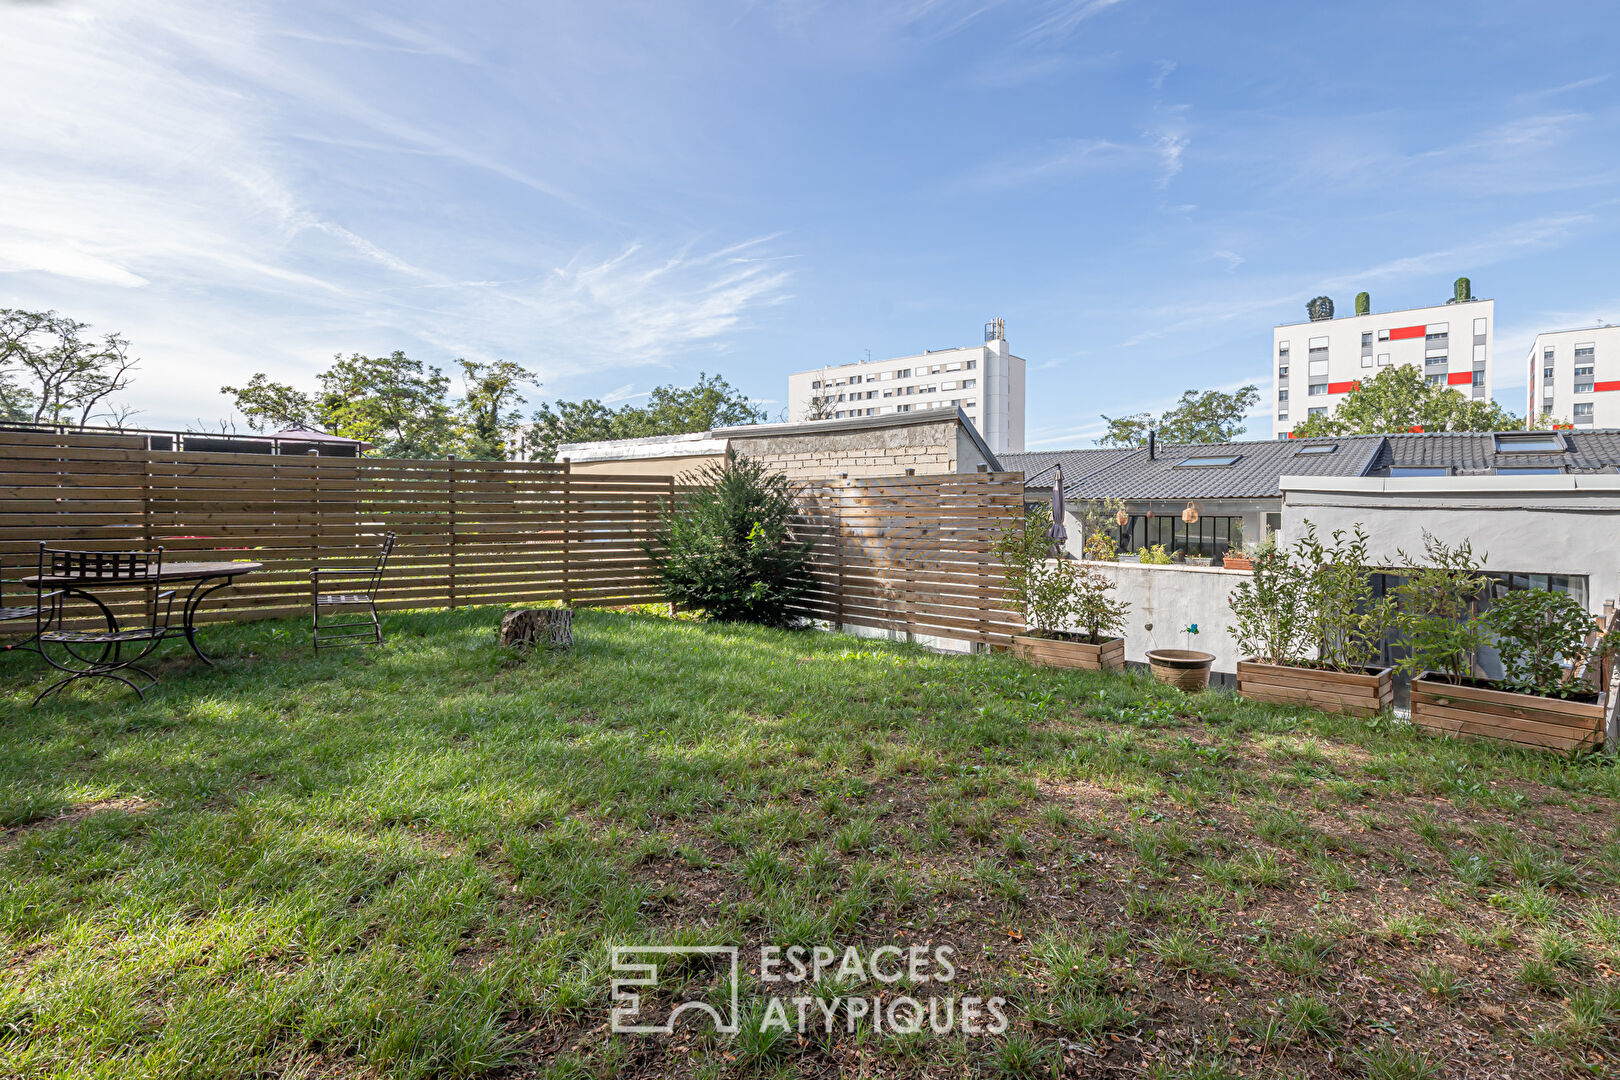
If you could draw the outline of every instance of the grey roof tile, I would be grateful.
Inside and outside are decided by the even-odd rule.
[[[1282,475],[1364,476],[1384,442],[1382,436],[1348,436],[1331,438],[1233,442],[1221,444],[1159,444],[1152,460],[1143,447],[1111,466],[1066,486],[1066,496],[1072,499],[1111,498],[1145,500],[1281,498],[1279,480]],[[1182,461],[1195,457],[1237,457],[1239,461],[1229,466],[1179,467]],[[1302,446],[1334,445],[1334,452],[1300,455]]]
[[[1053,472],[1061,464],[1066,484],[1085,478],[1137,452],[1137,447],[1121,448],[1089,448],[1053,451],[1036,451],[1020,453],[1003,453],[997,456],[1006,470],[1025,472],[1026,486],[1050,485],[1054,479]]]

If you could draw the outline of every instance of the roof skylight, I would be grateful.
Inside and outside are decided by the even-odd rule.
[[[1338,448],[1336,444],[1307,444],[1296,449],[1295,456],[1319,455],[1333,453]]]
[[[1173,467],[1180,468],[1209,467],[1223,467],[1235,465],[1242,458],[1238,456],[1226,456],[1192,457],[1183,460]]]
[[[1494,435],[1495,447],[1498,452],[1523,452],[1562,453],[1567,449],[1562,436],[1555,432],[1527,432],[1498,433]]]

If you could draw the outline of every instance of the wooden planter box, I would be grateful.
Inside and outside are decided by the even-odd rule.
[[[1586,702],[1541,697],[1472,685],[1452,685],[1427,673],[1413,681],[1410,694],[1413,725],[1432,731],[1509,741],[1522,745],[1565,752],[1602,746],[1604,736],[1604,718],[1602,701]]]
[[[1238,694],[1249,700],[1280,704],[1305,705],[1330,712],[1363,717],[1369,717],[1391,709],[1393,702],[1393,668],[1374,669],[1368,668],[1358,672],[1341,672],[1286,665],[1275,665],[1247,658],[1237,664]]]
[[[1057,668],[1111,671],[1123,670],[1125,659],[1125,643],[1123,637],[1110,639],[1099,645],[1064,639],[1014,635],[1011,644],[1011,653],[1036,664]]]

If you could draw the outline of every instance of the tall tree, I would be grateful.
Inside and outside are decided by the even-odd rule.
[[[129,356],[129,343],[118,333],[105,334],[98,342],[85,336],[88,325],[50,311],[42,312],[0,308],[0,419],[82,425],[107,416],[120,423],[128,413],[113,406],[110,399],[129,385],[139,361]]]
[[[1429,383],[1417,368],[1407,365],[1385,367],[1372,379],[1363,381],[1347,394],[1333,413],[1309,417],[1293,429],[1300,437],[1400,433],[1420,426],[1424,431],[1493,431],[1512,430],[1523,427],[1522,419],[1491,401],[1476,401],[1444,385]]]
[[[525,435],[521,455],[531,460],[552,461],[560,444],[567,443],[700,432],[719,427],[740,426],[764,421],[766,412],[720,376],[701,373],[696,383],[688,388],[669,384],[653,389],[645,406],[625,405],[615,411],[596,399],[544,402],[533,415],[533,422]]]
[[[1245,432],[1244,417],[1260,400],[1258,389],[1250,384],[1232,392],[1186,390],[1177,403],[1156,419],[1152,413],[1138,413],[1116,418],[1102,417],[1108,426],[1104,434],[1095,441],[1102,446],[1132,447],[1143,444],[1151,427],[1162,441],[1177,443],[1215,443],[1231,441]]]
[[[516,406],[522,399],[521,388],[525,385],[538,385],[533,374],[518,364],[505,360],[483,363],[459,359],[458,363],[463,371],[464,389],[461,410],[465,424],[466,456],[483,459],[505,459],[508,439],[519,425],[521,415]]]
[[[504,458],[507,438],[518,421],[515,405],[521,400],[520,386],[535,381],[527,370],[512,362],[481,363],[461,360],[466,395],[458,401],[450,398],[450,380],[438,369],[396,351],[384,357],[357,355],[334,357],[333,365],[317,377],[321,388],[312,395],[258,373],[241,387],[221,387],[254,431],[293,426],[312,426],[327,432],[372,443],[381,456],[422,458],[455,455],[482,458]]]

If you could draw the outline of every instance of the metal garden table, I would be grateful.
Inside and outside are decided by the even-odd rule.
[[[234,583],[235,579],[263,568],[260,562],[215,561],[211,562],[164,562],[159,573],[142,576],[110,578],[91,575],[33,575],[20,580],[27,586],[61,590],[65,596],[80,598],[99,608],[112,630],[118,630],[116,617],[92,590],[132,587],[145,588],[187,583],[192,585],[183,602],[181,632],[196,655],[211,667],[213,663],[197,645],[194,619],[203,599],[219,589]]]

